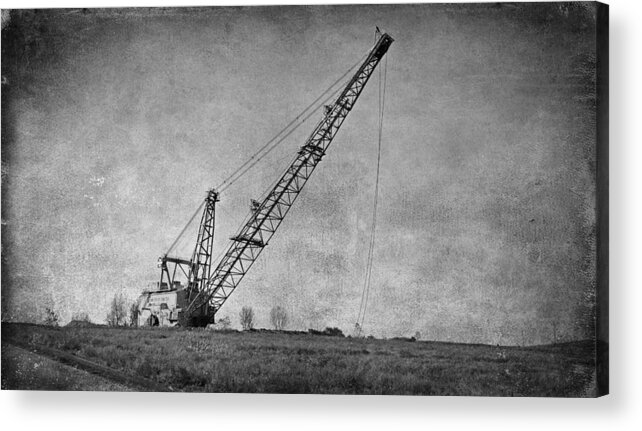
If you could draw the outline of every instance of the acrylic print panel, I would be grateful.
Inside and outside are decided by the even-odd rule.
[[[607,8],[597,3],[385,5],[2,10],[2,389],[591,397],[607,393],[606,255],[606,167]]]

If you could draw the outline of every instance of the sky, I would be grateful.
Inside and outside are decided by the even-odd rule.
[[[376,25],[396,39],[385,58],[386,90],[373,269],[364,333],[382,337],[421,335],[421,339],[480,343],[533,344],[587,338],[595,279],[595,6],[581,4],[451,4],[352,6],[49,10],[12,12],[3,19],[2,74],[2,320],[42,321],[45,308],[53,308],[65,323],[76,313],[87,313],[94,322],[104,322],[112,297],[121,293],[132,303],[143,289],[160,277],[155,262],[168,248],[205,196],[369,50]],[[351,334],[359,310],[372,223],[377,160],[379,76],[376,72],[276,235],[216,317],[229,316],[237,328],[240,307],[252,306],[260,327],[267,327],[272,306],[283,305],[289,314],[288,329],[338,327]],[[313,116],[240,181],[224,191],[217,207],[215,256],[222,252],[248,212],[250,200],[258,197],[281,175],[319,119]],[[194,245],[189,238],[180,244],[181,254],[189,256]]]

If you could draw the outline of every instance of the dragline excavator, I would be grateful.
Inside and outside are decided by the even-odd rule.
[[[323,157],[343,122],[355,104],[366,84],[393,41],[392,37],[384,33],[379,36],[375,44],[357,70],[332,104],[326,106],[323,117],[280,179],[262,201],[253,201],[251,214],[235,236],[230,238],[231,243],[220,261],[214,268],[212,260],[216,204],[219,200],[219,192],[213,189],[207,192],[198,232],[196,246],[190,259],[184,259],[166,254],[159,258],[160,281],[141,295],[138,301],[138,324],[156,326],[204,326],[214,322],[215,315],[235,289],[273,236],[317,165]]]

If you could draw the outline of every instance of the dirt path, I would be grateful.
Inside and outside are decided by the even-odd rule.
[[[55,391],[114,391],[123,392],[134,390],[124,385],[118,384],[106,379],[61,363],[7,343],[3,341],[2,346],[2,390],[32,390]]]
[[[149,380],[126,375],[118,371],[58,350],[42,346],[36,347],[16,340],[2,339],[2,389],[29,390],[123,391],[166,392],[171,389]]]

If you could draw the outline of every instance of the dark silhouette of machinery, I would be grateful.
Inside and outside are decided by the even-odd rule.
[[[393,41],[389,34],[378,34],[378,40],[333,103],[324,106],[324,116],[278,181],[262,201],[252,201],[250,217],[231,239],[231,243],[219,263],[213,268],[212,259],[216,204],[219,200],[219,191],[209,190],[205,199],[195,248],[189,260],[171,256],[167,254],[158,259],[161,272],[160,281],[150,290],[139,297],[139,325],[181,326],[203,326],[214,322],[214,316],[236,288],[262,251],[266,247],[314,170],[323,157],[346,117],[353,108],[366,84]],[[184,277],[186,284],[180,282]]]

